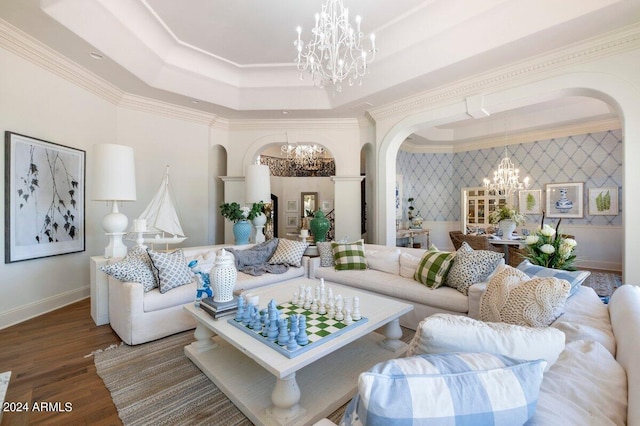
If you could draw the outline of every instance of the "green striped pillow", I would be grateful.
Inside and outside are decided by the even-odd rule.
[[[422,257],[414,274],[414,279],[419,282],[432,289],[435,289],[442,285],[449,270],[455,255],[454,253],[436,251],[428,250]]]
[[[335,270],[365,270],[368,268],[367,261],[365,256],[363,240],[351,243],[338,243],[332,242],[332,247],[335,266]]]

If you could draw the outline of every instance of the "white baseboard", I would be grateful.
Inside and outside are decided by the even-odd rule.
[[[90,296],[90,286],[85,286],[80,288],[56,295],[21,306],[6,312],[0,313],[0,330],[25,321],[84,299]]]

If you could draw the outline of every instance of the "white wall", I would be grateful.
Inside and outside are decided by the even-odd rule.
[[[112,143],[116,141],[116,109],[114,105],[43,69],[0,48],[0,130],[18,133],[86,151],[87,166],[92,162],[91,146],[97,143]],[[0,328],[85,297],[89,294],[89,256],[102,252],[107,243],[100,225],[100,220],[107,210],[106,205],[90,201],[91,182],[87,180],[86,194],[86,252],[77,253],[7,264],[0,262]],[[4,160],[0,164],[4,175]],[[4,227],[0,231],[4,242]],[[1,189],[4,194],[4,178]],[[0,250],[4,259],[4,247]],[[1,203],[4,210],[4,196]]]

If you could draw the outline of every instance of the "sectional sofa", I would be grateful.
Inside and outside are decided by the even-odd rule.
[[[182,285],[164,293],[160,292],[158,288],[145,292],[142,283],[133,281],[125,281],[109,276],[109,317],[111,326],[125,344],[136,345],[154,340],[187,330],[195,328],[196,324],[195,319],[182,308],[186,305],[194,302],[197,287],[195,280],[186,285]],[[308,258],[304,256],[300,267],[292,267],[283,274],[265,274],[258,277],[239,272],[235,291],[242,291],[299,277],[307,276]],[[216,252],[223,248],[231,248],[239,250],[250,248],[254,245],[235,246],[231,245],[216,245],[182,249],[187,260],[198,259],[202,267],[210,268]],[[110,263],[117,263],[122,259],[116,258]]]

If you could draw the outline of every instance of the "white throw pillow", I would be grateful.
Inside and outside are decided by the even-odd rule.
[[[406,253],[401,252],[399,260],[400,262],[400,276],[413,279],[416,270],[420,262],[421,258],[420,256],[416,256]]]
[[[366,253],[367,264],[370,269],[381,271],[396,275],[399,275],[400,271],[400,265],[399,260],[401,251],[398,249],[393,250],[368,250]]]
[[[502,323],[489,323],[462,316],[449,314],[436,314],[428,317],[420,323],[408,351],[408,356],[419,354],[458,352],[488,352],[525,360],[545,359],[547,363],[546,370],[554,364],[565,347],[565,337],[564,333],[554,328],[534,328]]]
[[[552,277],[529,279],[528,275],[521,271],[506,265],[501,271],[494,275],[480,301],[480,320],[494,322],[502,322],[532,327],[547,327],[562,314],[570,289],[570,285],[568,281]]]

